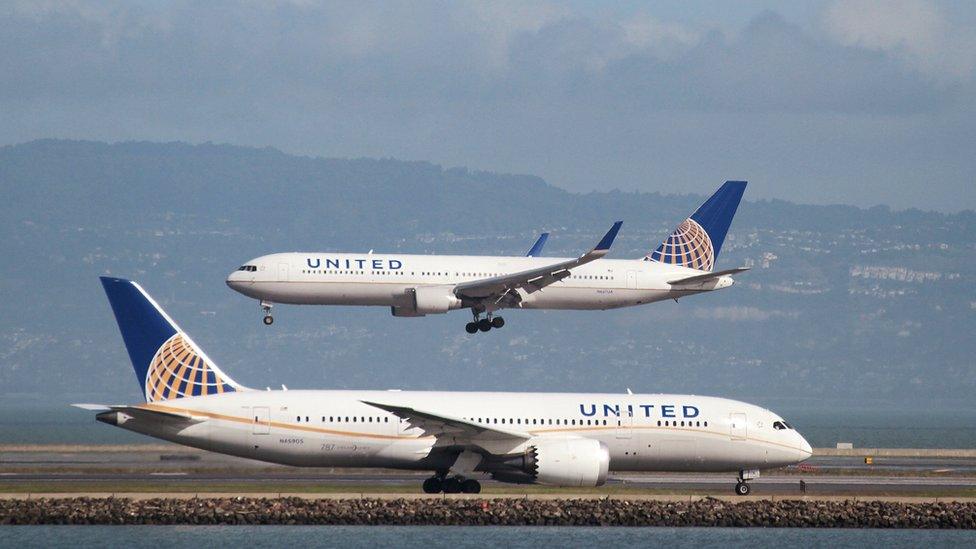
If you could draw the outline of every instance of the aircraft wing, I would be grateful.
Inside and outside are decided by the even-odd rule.
[[[535,257],[541,254],[541,252],[549,236],[549,233],[542,233],[534,244],[525,256],[530,257]]]
[[[533,436],[525,432],[481,425],[463,419],[403,406],[373,402],[364,400],[363,403],[389,412],[409,422],[411,426],[421,429],[426,436],[453,436],[457,438],[465,438],[473,441],[496,440],[528,439]]]
[[[454,287],[454,292],[457,296],[477,299],[495,296],[501,297],[511,290],[518,289],[524,289],[528,294],[538,291],[551,284],[570,276],[570,269],[589,263],[606,255],[622,225],[622,221],[617,221],[595,247],[578,258],[524,271],[488,278],[461,283]]]
[[[673,285],[695,284],[722,277],[723,276],[735,274],[748,271],[749,267],[741,267],[726,270],[706,273],[668,281],[668,284]]]

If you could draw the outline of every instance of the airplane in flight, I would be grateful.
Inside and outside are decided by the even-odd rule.
[[[547,234],[524,257],[384,254],[314,253],[277,253],[252,259],[227,276],[227,286],[246,296],[260,300],[266,325],[273,324],[272,307],[275,303],[294,304],[385,306],[397,317],[420,317],[464,308],[472,310],[473,320],[464,327],[471,334],[505,326],[505,319],[495,313],[509,308],[595,310],[633,306],[726,288],[735,283],[730,276],[748,269],[741,268],[713,271],[720,250],[747,183],[743,181],[728,181],[657,247],[639,260],[603,260],[623,222],[617,221],[594,248],[576,258],[554,258],[538,257]]]
[[[227,376],[136,282],[103,276],[102,281],[146,401],[128,405],[75,404],[82,409],[97,411],[96,420],[138,433],[205,450],[279,464],[307,467],[374,467],[434,472],[421,486],[426,493],[479,493],[479,478],[488,476],[500,482],[582,487],[603,486],[611,472],[636,471],[738,472],[735,494],[749,494],[749,480],[757,477],[760,470],[800,463],[811,455],[811,445],[782,418],[767,409],[729,399],[675,394],[524,393],[514,392],[445,392],[382,390],[254,390],[243,386]]]

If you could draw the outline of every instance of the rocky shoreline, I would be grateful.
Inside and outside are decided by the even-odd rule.
[[[803,501],[799,500],[728,502],[708,498],[692,502],[643,501],[612,499],[571,499],[557,500],[521,499],[347,499],[261,498],[161,499],[81,498],[0,500],[0,524],[160,524],[218,525],[239,524],[262,525],[476,525],[603,526],[658,526],[887,528],[976,529],[976,502],[911,503],[873,501],[855,502]]]

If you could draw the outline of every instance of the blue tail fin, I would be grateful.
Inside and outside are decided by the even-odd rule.
[[[529,257],[536,257],[540,255],[545,244],[549,236],[548,232],[544,233],[541,233],[537,240],[525,256]]]
[[[646,260],[683,266],[705,271],[712,271],[731,223],[744,192],[747,182],[743,181],[728,181],[687,219],[679,225],[659,247],[644,258]]]
[[[138,284],[128,280],[101,276],[101,281],[111,305],[137,377],[147,402],[154,402],[203,395],[237,391],[244,388],[223,373]]]

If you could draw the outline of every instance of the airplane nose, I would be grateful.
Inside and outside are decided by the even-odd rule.
[[[808,459],[812,456],[812,447],[805,438],[798,434],[796,435],[799,439],[798,456],[798,462],[804,461]]]
[[[236,290],[242,285],[244,281],[241,275],[241,271],[232,271],[227,277],[225,283],[231,288]]]

